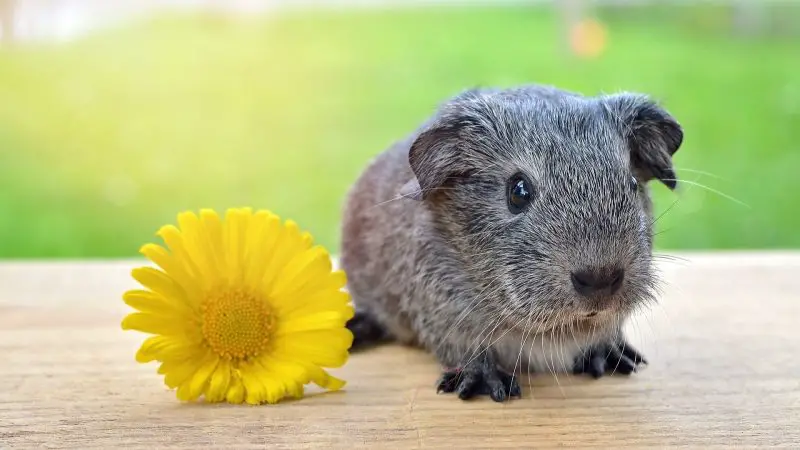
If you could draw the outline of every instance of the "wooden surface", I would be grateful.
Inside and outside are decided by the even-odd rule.
[[[567,376],[523,379],[524,397],[502,405],[484,399],[466,403],[448,395],[435,395],[433,384],[438,375],[437,363],[424,352],[390,346],[352,357],[347,366],[334,372],[350,381],[345,391],[314,396],[277,406],[245,406],[180,404],[155,373],[155,364],[137,365],[132,356],[145,335],[120,330],[119,321],[128,310],[119,296],[134,285],[127,272],[140,262],[80,263],[0,263],[0,448],[377,448],[539,448],[560,446],[641,447],[689,446],[694,448],[775,446],[800,447],[800,254],[720,254],[713,256],[681,255],[687,259],[661,265],[668,285],[660,305],[630,324],[630,337],[648,356],[652,365],[631,378],[615,377],[597,381]]]

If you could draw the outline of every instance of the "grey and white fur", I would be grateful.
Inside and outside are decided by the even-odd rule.
[[[528,85],[510,89],[471,89],[444,102],[420,128],[379,155],[355,182],[345,204],[340,258],[358,314],[347,324],[355,336],[353,351],[386,339],[419,346],[433,353],[445,368],[437,390],[457,393],[461,399],[487,394],[497,402],[520,394],[517,371],[588,373],[596,378],[611,372],[629,374],[646,360],[627,343],[621,328],[632,312],[654,301],[657,282],[652,257],[652,211],[648,182],[656,178],[673,190],[677,183],[671,159],[683,141],[683,129],[670,114],[644,94],[623,93],[590,97],[548,86]]]

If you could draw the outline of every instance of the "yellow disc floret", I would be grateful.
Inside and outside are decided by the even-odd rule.
[[[258,356],[265,348],[269,341],[273,326],[273,315],[265,302],[257,296],[245,290],[233,288],[217,290],[207,296],[202,305],[202,330],[207,342],[218,355],[227,359],[237,358],[242,359]]]

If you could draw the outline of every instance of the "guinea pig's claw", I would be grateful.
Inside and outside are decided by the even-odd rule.
[[[467,400],[479,395],[487,395],[496,402],[502,402],[511,397],[521,397],[521,391],[517,378],[500,370],[487,358],[481,358],[463,368],[449,369],[445,370],[437,384],[437,393],[443,392],[448,393],[457,393],[460,399]]]
[[[578,357],[573,367],[573,374],[587,374],[596,379],[606,375],[620,374],[627,375],[636,372],[640,364],[647,364],[645,358],[632,346],[625,341],[610,343],[604,343],[591,348]]]

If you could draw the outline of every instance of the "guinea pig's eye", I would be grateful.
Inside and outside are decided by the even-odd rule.
[[[523,174],[517,174],[509,180],[507,192],[507,201],[509,210],[514,214],[520,214],[528,205],[530,203],[532,194],[530,181]]]
[[[638,188],[638,182],[635,177],[631,176],[629,184],[631,191],[636,191]]]

